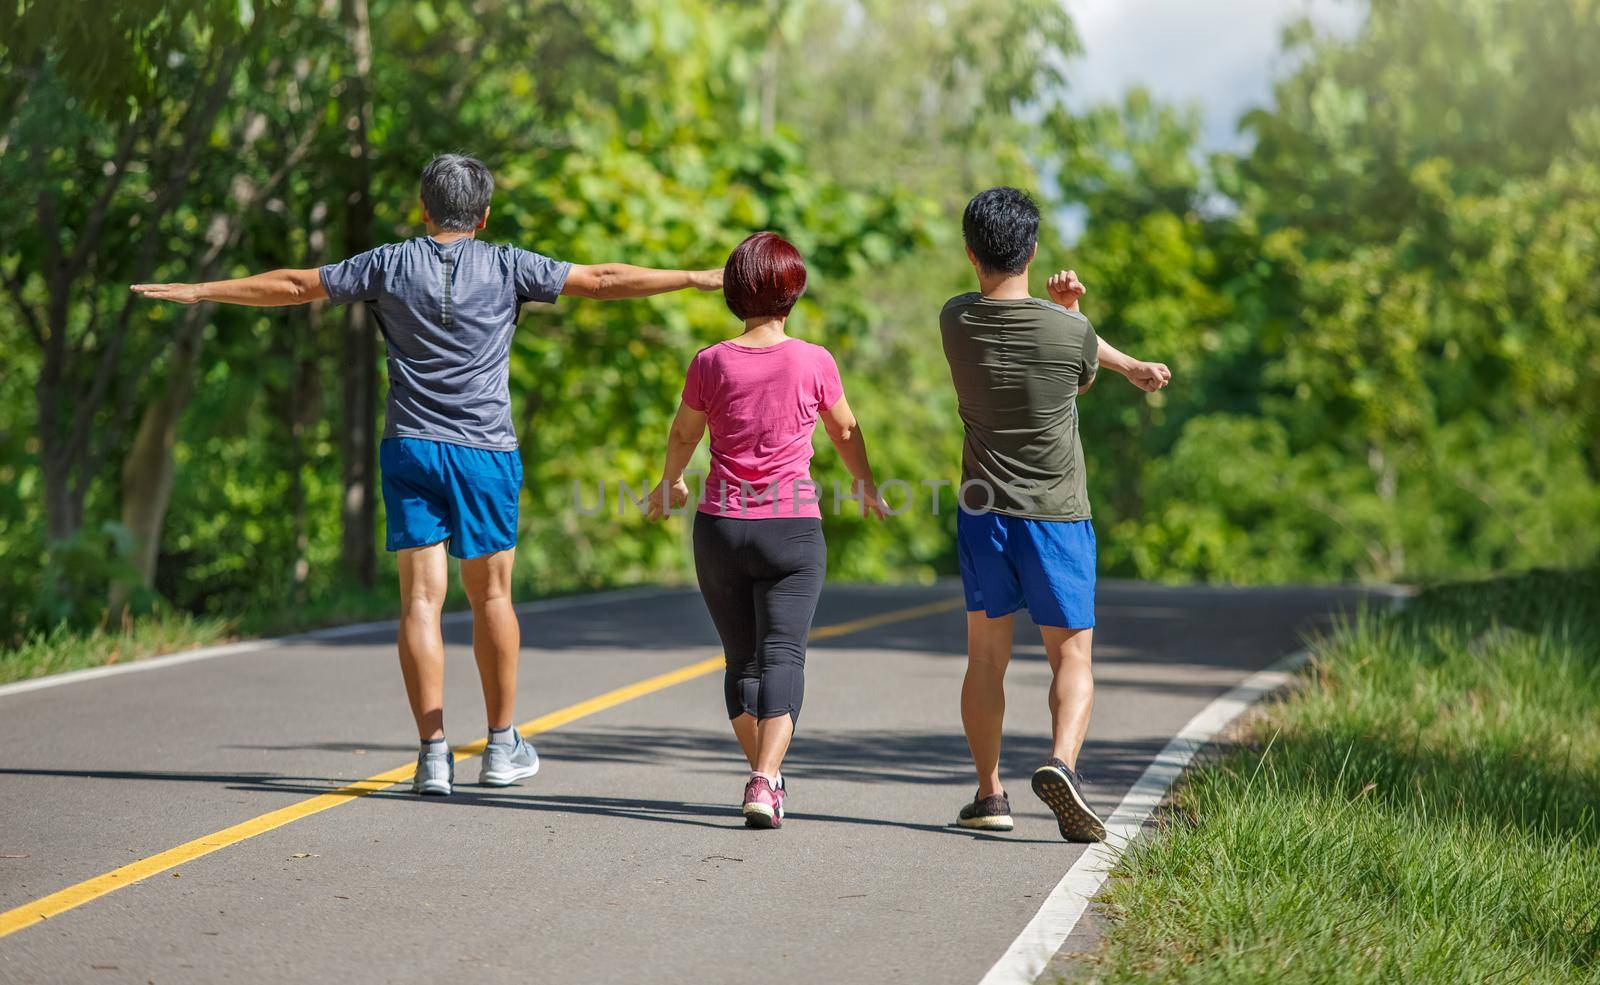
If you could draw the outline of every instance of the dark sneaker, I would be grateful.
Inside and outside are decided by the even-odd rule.
[[[1056,816],[1060,833],[1065,840],[1072,842],[1096,842],[1104,840],[1106,833],[1105,825],[1089,805],[1082,791],[1082,778],[1059,759],[1052,759],[1034,772],[1032,779],[1032,789]]]
[[[743,812],[747,826],[755,828],[772,829],[780,827],[782,823],[782,803],[784,795],[782,789],[774,789],[763,776],[754,776],[749,779],[744,792]]]
[[[1010,812],[1009,798],[1003,793],[986,797],[975,797],[974,801],[964,806],[958,816],[957,825],[963,828],[983,830],[1006,831],[1012,830],[1014,825]]]

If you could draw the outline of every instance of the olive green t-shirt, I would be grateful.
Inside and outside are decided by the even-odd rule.
[[[965,430],[961,503],[971,512],[991,511],[1032,519],[1073,521],[1090,518],[1076,403],[1077,389],[1091,380],[1097,369],[1098,338],[1085,316],[1039,298],[999,300],[972,293],[950,299],[940,315],[941,334]]]

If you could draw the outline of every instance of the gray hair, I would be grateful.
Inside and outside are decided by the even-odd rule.
[[[483,220],[489,206],[494,184],[491,172],[480,160],[460,154],[446,153],[434,157],[422,171],[420,197],[433,224],[445,231],[469,232],[475,230]]]

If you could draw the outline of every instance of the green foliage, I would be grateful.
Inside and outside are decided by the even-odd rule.
[[[1441,587],[1424,593],[1400,615],[1364,615],[1315,645],[1308,686],[1268,709],[1250,728],[1244,743],[1188,776],[1155,835],[1131,849],[1114,875],[1105,898],[1112,918],[1107,946],[1089,977],[1101,982],[1415,982],[1594,981],[1600,962],[1600,730],[1592,710],[1600,699],[1600,572],[1550,572]]]
[[[1411,579],[1589,560],[1600,545],[1600,420],[1595,396],[1600,375],[1600,287],[1591,272],[1600,214],[1600,167],[1596,167],[1600,81],[1575,66],[1600,62],[1600,11],[1564,0],[1430,3],[1375,3],[1359,36],[1345,40],[1295,34],[1297,68],[1278,84],[1274,104],[1245,118],[1255,148],[1197,166],[1192,123],[1135,93],[1121,109],[1055,119],[1064,188],[1089,214],[1077,267],[1093,291],[1087,303],[1107,339],[1172,363],[1177,381],[1150,399],[1115,394],[1116,412],[1084,411],[1100,517],[1117,531],[1103,540],[1112,567],[1147,577],[1254,581],[1358,578]]]
[[[350,97],[363,69],[372,100],[368,189],[379,241],[417,233],[416,171],[433,152],[464,149],[487,159],[499,180],[487,236],[578,261],[711,266],[749,231],[773,227],[799,244],[812,274],[792,330],[835,350],[881,477],[909,481],[919,508],[882,525],[847,516],[827,519],[834,577],[923,579],[954,570],[949,490],[932,516],[925,481],[957,479],[961,438],[933,320],[940,303],[973,283],[960,247],[959,209],[974,190],[1004,181],[1035,190],[1057,216],[1082,218],[1084,235],[1067,244],[1049,222],[1038,266],[1076,268],[1091,287],[1084,309],[1115,346],[1174,367],[1175,385],[1151,396],[1106,378],[1084,400],[1085,443],[1106,574],[1241,582],[1411,578],[1589,559],[1600,544],[1600,284],[1593,274],[1600,201],[1600,31],[1594,6],[1561,0],[1375,3],[1359,36],[1343,41],[1298,28],[1272,103],[1245,119],[1255,145],[1241,155],[1200,155],[1195,114],[1134,92],[1119,106],[1069,108],[1062,69],[1079,42],[1061,3],[891,0],[776,3],[370,0],[371,65],[352,46],[347,5],[298,0],[141,2],[109,5],[15,3],[0,13],[0,196],[32,210],[0,247],[0,640],[58,624],[97,625],[127,566],[105,524],[119,522],[140,415],[170,398],[183,407],[153,587],[176,608],[280,626],[286,613],[369,613],[383,606],[339,574],[345,314],[330,310],[183,309],[127,302],[130,279],[210,279],[343,256],[351,185]],[[738,328],[715,296],[529,308],[514,344],[511,382],[527,477],[518,587],[542,592],[688,575],[685,523],[651,527],[616,505],[615,487],[652,482],[688,358]],[[826,493],[845,473],[823,440],[814,467]],[[573,509],[574,487],[592,505],[597,482],[613,493],[603,515]]]
[[[195,310],[125,303],[127,281],[224,277],[277,266],[308,266],[341,256],[348,186],[347,96],[360,68],[339,4],[283,3],[132,5],[97,24],[62,6],[22,5],[1,57],[18,86],[0,145],[0,185],[9,200],[41,203],[41,219],[0,247],[7,288],[0,340],[18,361],[0,380],[8,408],[0,419],[4,556],[27,560],[5,576],[6,638],[53,625],[59,609],[35,606],[48,575],[42,477],[74,427],[90,437],[60,457],[87,531],[119,516],[118,466],[128,457],[139,412],[176,393],[187,403],[174,443],[174,479],[154,580],[159,594],[184,610],[279,626],[283,612],[371,611],[339,575],[343,359],[338,312]],[[1031,132],[1010,110],[1045,99],[1075,38],[1058,4],[1032,0],[998,20],[969,0],[874,3],[860,31],[841,30],[852,4],[732,5],[696,0],[659,4],[371,0],[371,195],[379,240],[417,233],[416,170],[435,151],[465,148],[489,161],[499,181],[488,236],[578,261],[712,266],[753,229],[776,228],[807,255],[811,283],[792,328],[835,349],[884,476],[955,478],[959,441],[937,351],[929,348],[929,263],[940,296],[965,286],[950,208],[980,172],[1030,182]],[[652,482],[687,361],[696,349],[739,330],[717,297],[677,296],[616,304],[569,302],[528,310],[514,344],[511,383],[527,469],[518,589],[541,591],[687,576],[683,523],[651,528],[633,513],[574,511],[572,489]],[[890,526],[830,518],[834,573],[851,578],[927,577],[948,561],[947,520],[918,513]],[[65,303],[61,331],[34,329],[53,304],[59,245],[94,229],[102,190],[100,232]],[[124,571],[86,569],[71,595],[89,623]],[[964,45],[960,31],[1016,32],[1028,26],[1026,45]],[[60,397],[35,400],[34,386],[53,357],[61,368]],[[846,477],[829,448],[820,447],[816,470],[825,487]],[[215,116],[199,114],[210,79],[224,87]],[[866,134],[887,134],[900,148],[887,156]],[[935,52],[941,68],[931,90],[923,73]],[[893,60],[890,77],[862,70]],[[191,383],[182,359],[199,352]]]
[[[96,528],[83,528],[72,538],[51,543],[45,560],[40,592],[31,609],[31,616],[42,625],[86,628],[104,619],[107,587],[127,597],[122,616],[143,615],[157,602],[152,593],[142,588],[131,560],[135,548],[129,532],[119,524],[107,522]]]
[[[174,66],[192,56],[196,39],[221,47],[239,42],[256,18],[251,0],[120,0],[114,3],[61,3],[50,0],[17,0],[0,8],[0,31],[9,72],[0,77],[0,105],[11,106],[23,98],[29,84],[28,73],[54,67],[71,96],[113,117],[153,98]]]

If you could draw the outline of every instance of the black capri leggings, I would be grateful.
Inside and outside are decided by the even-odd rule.
[[[725,697],[730,720],[744,713],[763,719],[786,715],[796,720],[802,703],[807,638],[825,576],[826,548],[819,518],[795,517],[744,519],[697,513],[694,522],[694,549],[698,582],[726,654]]]

